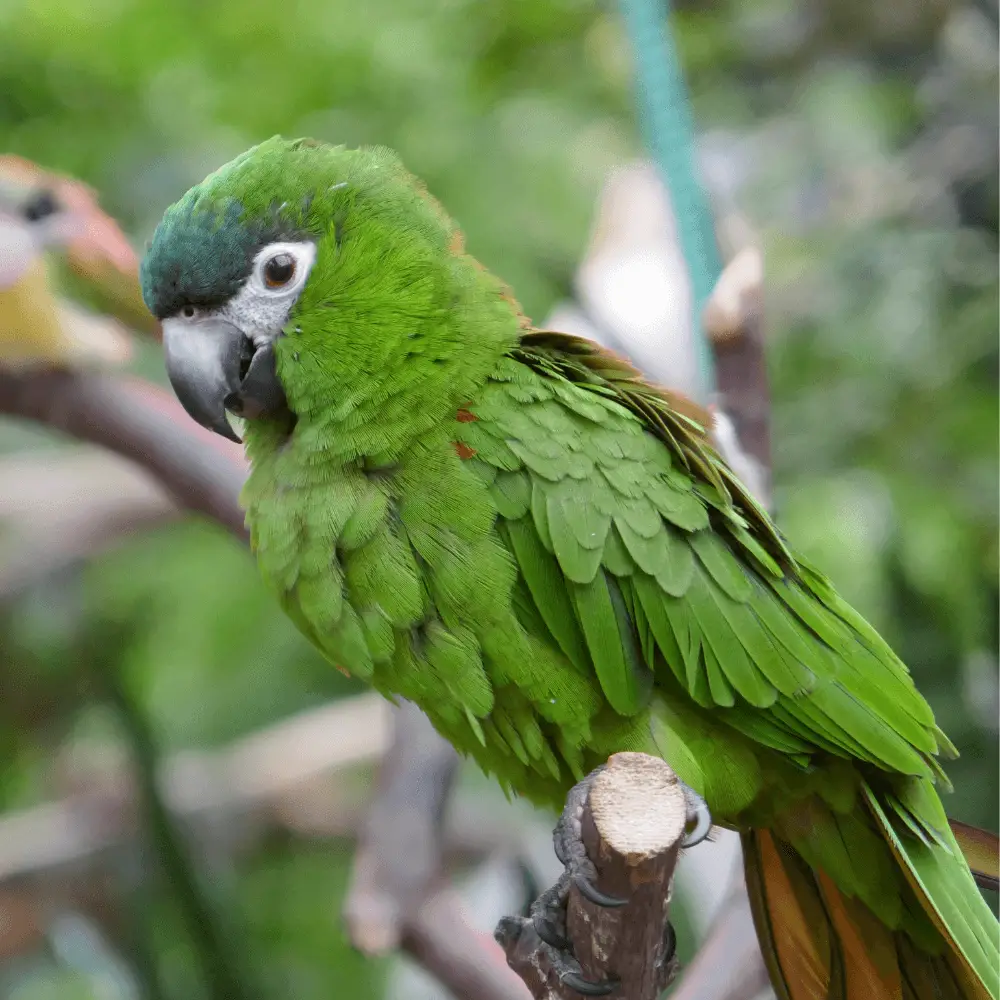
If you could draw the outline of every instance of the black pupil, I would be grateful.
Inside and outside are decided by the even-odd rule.
[[[34,222],[53,214],[59,209],[57,203],[51,192],[43,190],[39,192],[24,205],[22,210],[24,218],[30,222]]]
[[[293,276],[295,268],[294,258],[289,254],[278,254],[267,262],[265,269],[265,279],[268,285],[282,285],[287,283]]]

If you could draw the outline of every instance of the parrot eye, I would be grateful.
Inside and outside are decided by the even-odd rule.
[[[286,285],[295,277],[296,269],[296,260],[290,253],[282,252],[272,257],[265,263],[262,273],[264,283],[268,288],[277,289]]]
[[[250,282],[248,294],[261,295],[268,299],[285,301],[298,292],[307,279],[316,255],[315,244],[304,242],[276,242],[263,247],[255,257],[249,278]]]

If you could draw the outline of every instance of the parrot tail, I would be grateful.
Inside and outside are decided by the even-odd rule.
[[[963,853],[977,884],[982,888],[1000,892],[1000,842],[996,834],[963,823],[959,821],[948,819],[951,830]]]
[[[965,864],[954,863],[962,854],[949,829],[944,836],[953,852],[918,841],[904,846],[874,794],[867,792],[872,814],[899,867],[940,938],[937,950],[919,946],[904,930],[894,930],[881,921],[863,902],[844,893],[824,871],[810,867],[798,851],[771,830],[757,829],[742,834],[746,881],[760,945],[778,1000],[999,1000],[997,921],[977,889]]]

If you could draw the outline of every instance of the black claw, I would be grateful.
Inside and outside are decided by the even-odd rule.
[[[712,817],[707,805],[700,795],[688,786],[681,783],[686,802],[688,815],[688,824],[693,820],[695,825],[691,831],[686,833],[680,845],[683,850],[699,844],[708,837],[712,828]]]
[[[706,806],[702,803],[695,813],[695,828],[687,833],[681,843],[682,849],[688,849],[700,843],[707,838],[711,830],[712,824],[711,816]]]
[[[582,896],[594,904],[604,908],[618,908],[627,904],[629,900],[606,894],[597,889],[582,873],[576,872],[573,876],[573,882]]]
[[[535,931],[539,938],[551,947],[560,952],[569,951],[571,944],[552,922],[545,918],[535,918],[532,922]]]
[[[618,983],[613,981],[599,982],[592,982],[573,972],[568,972],[560,975],[560,980],[563,985],[567,986],[583,996],[606,996],[612,993],[617,987]]]
[[[664,938],[664,951],[660,966],[666,966],[673,958],[676,951],[676,934],[672,925],[668,920],[666,927]]]

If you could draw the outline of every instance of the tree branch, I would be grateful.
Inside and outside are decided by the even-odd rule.
[[[6,529],[0,543],[0,605],[44,578],[91,557],[134,534],[177,518],[182,512],[157,483],[130,462],[103,451],[68,450],[55,454],[48,449],[37,453],[22,452],[0,458],[0,524]]]
[[[79,440],[99,445],[131,460],[151,473],[180,505],[210,517],[244,540],[247,536],[238,496],[248,470],[241,448],[201,428],[187,417],[172,396],[158,387],[136,378],[47,370],[16,374],[0,370],[0,413],[25,418],[44,424]]]
[[[443,873],[443,826],[446,806],[459,760],[453,748],[432,728],[424,713],[406,701],[393,711],[395,737],[381,764],[379,783],[355,855],[352,881],[343,910],[352,943],[367,954],[383,954],[401,946],[461,1000],[526,1000],[522,986],[504,964],[499,949],[473,932],[464,920],[456,918],[458,900],[447,890]]]
[[[402,942],[403,949],[447,987],[458,1000],[528,1000],[528,993],[520,979],[508,968],[501,950],[492,939],[474,931],[462,913],[462,903],[449,889],[441,888],[427,896],[417,913],[405,926]]]
[[[416,914],[427,895],[429,887],[440,878],[442,866],[442,830],[446,803],[458,764],[457,752],[432,729],[425,715],[415,706],[405,701],[392,712],[394,724],[393,741],[381,764],[379,779],[354,860],[352,881],[345,901],[344,914],[352,943],[367,954],[382,954],[399,946],[406,924]]]
[[[732,421],[736,443],[752,458],[755,469],[745,480],[763,504],[770,506],[771,451],[770,430],[771,413],[763,325],[763,263],[759,251],[753,247],[745,247],[728,262],[705,308],[704,321],[715,360],[718,396],[722,412]],[[734,467],[740,473],[741,458],[736,456]]]

